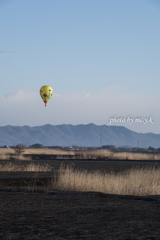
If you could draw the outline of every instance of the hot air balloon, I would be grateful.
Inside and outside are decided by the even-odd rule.
[[[42,86],[40,89],[40,95],[45,104],[45,107],[47,103],[51,97],[53,93],[53,91],[52,87],[48,86]]]

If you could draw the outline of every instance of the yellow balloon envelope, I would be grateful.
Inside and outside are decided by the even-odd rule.
[[[42,86],[40,89],[40,95],[45,104],[45,107],[47,103],[51,97],[53,93],[53,91],[52,87],[48,86]]]

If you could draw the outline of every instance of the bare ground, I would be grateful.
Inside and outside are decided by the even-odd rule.
[[[38,193],[12,192],[0,191],[0,239],[87,239],[91,240],[96,239],[160,239],[159,233],[160,225],[160,196],[139,197],[123,196],[109,195],[98,193],[85,193],[53,192],[48,194]]]

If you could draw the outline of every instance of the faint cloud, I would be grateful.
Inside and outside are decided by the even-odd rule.
[[[88,93],[88,94],[85,95],[86,98],[90,97],[92,95]]]
[[[23,89],[16,91],[6,94],[3,98],[2,96],[1,100],[6,101],[27,101],[27,103],[29,99],[32,99],[36,97],[34,96],[38,96],[38,93],[34,92],[33,90],[27,89]]]

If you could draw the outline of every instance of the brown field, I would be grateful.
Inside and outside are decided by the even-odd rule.
[[[150,160],[137,161],[107,160],[89,160],[85,159],[79,160],[39,160],[35,161],[29,160],[7,160],[1,159],[0,164],[0,239],[83,239],[108,239],[159,239],[159,235],[160,221],[159,217],[160,211],[160,161]]]
[[[53,154],[58,155],[56,154],[63,155],[67,155],[65,154],[69,155],[67,154],[73,155],[75,154],[74,151],[66,151],[54,149],[24,149],[23,155],[24,154],[47,154],[51,155],[51,154],[55,155]],[[15,150],[12,148],[0,148],[0,155],[15,154]]]
[[[56,156],[55,159],[61,159],[62,157],[67,159],[69,154],[74,160],[74,158],[81,159],[104,159],[123,160],[145,160],[149,161],[154,160],[156,161],[160,160],[160,153],[155,153],[157,152],[151,153],[151,152],[146,153],[132,152],[114,152],[107,150],[97,150],[91,151],[87,150],[81,151],[70,151],[51,149],[24,149],[24,152],[18,156],[16,156],[16,159],[23,160],[27,160],[25,159],[31,160],[30,156],[27,155],[51,155]],[[15,150],[13,149],[0,148],[0,159],[9,159],[9,155],[15,154]]]

